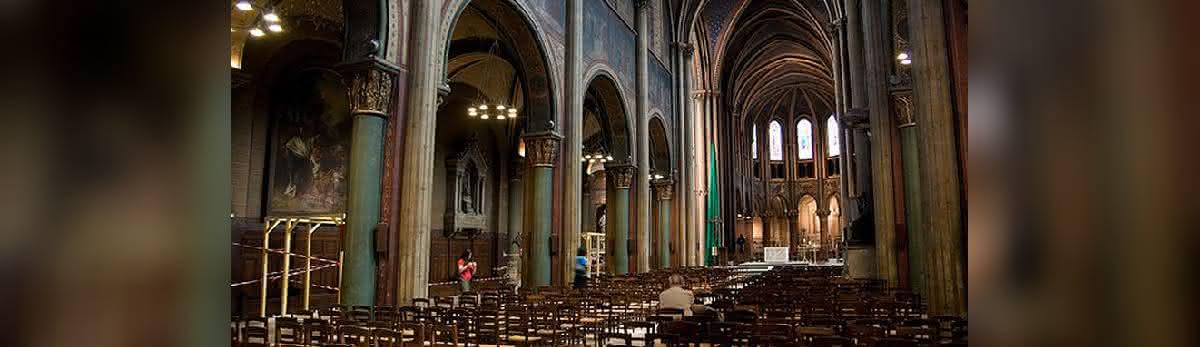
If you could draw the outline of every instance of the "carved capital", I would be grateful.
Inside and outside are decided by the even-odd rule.
[[[554,167],[559,153],[559,147],[562,137],[555,133],[551,132],[538,133],[526,135],[524,138],[526,145],[526,158],[528,163],[534,167]]]
[[[437,107],[439,108],[443,105],[445,97],[452,91],[447,81],[443,81],[441,85],[438,87],[437,96],[436,103],[437,101]]]
[[[387,61],[374,56],[369,56],[363,60],[342,65],[340,69],[347,80],[349,101],[352,114],[368,114],[386,118],[391,104],[395,88],[395,82],[399,69]]]
[[[636,10],[637,9],[643,9],[649,4],[649,0],[632,0],[633,4]]]
[[[608,181],[612,183],[616,189],[630,189],[632,186],[633,178],[636,176],[637,170],[636,166],[630,165],[614,165],[606,167],[606,171],[608,175]]]
[[[694,45],[688,42],[677,42],[674,44],[676,47],[685,58],[691,57],[694,52]]]
[[[674,181],[670,179],[660,179],[653,182],[653,184],[658,200],[672,200],[674,193]]]
[[[916,125],[912,110],[913,110],[913,100],[911,90],[898,92],[892,95],[892,111],[895,114],[897,127],[902,128],[910,127]]]

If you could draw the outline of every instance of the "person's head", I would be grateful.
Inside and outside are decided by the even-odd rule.
[[[472,258],[472,253],[470,249],[469,248],[464,250],[460,257],[460,259],[467,260],[471,260]]]
[[[586,252],[584,248],[583,249],[582,247],[577,249],[577,256],[586,256]]]
[[[683,276],[678,274],[671,274],[668,279],[668,285],[671,287],[682,287],[686,284],[685,280]]]

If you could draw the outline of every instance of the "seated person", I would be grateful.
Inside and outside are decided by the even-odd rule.
[[[685,284],[685,280],[681,275],[673,274],[668,279],[669,288],[661,292],[659,296],[659,308],[674,308],[683,309],[685,315],[691,315],[691,307],[695,300],[693,292],[682,288]]]

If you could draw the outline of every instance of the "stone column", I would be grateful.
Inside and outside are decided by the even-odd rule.
[[[963,263],[961,184],[958,163],[957,137],[950,88],[950,76],[942,1],[909,1],[909,8],[915,103],[914,113],[918,135],[916,145],[919,156],[920,189],[923,209],[921,219],[926,236],[927,269],[928,305],[930,314],[944,314],[965,315],[967,311]]]
[[[582,44],[583,0],[567,0],[567,35],[566,39],[564,96],[567,107],[565,120],[566,124],[563,151],[563,170],[564,184],[562,209],[563,217],[563,225],[559,253],[562,259],[573,259],[579,245],[582,225],[581,214],[583,184],[582,179],[582,135],[584,87],[582,79]],[[564,285],[572,282],[574,270],[574,261],[561,261],[559,272]]]
[[[412,7],[409,81],[407,100],[403,170],[401,174],[399,209],[407,212],[398,222],[399,245],[396,304],[407,304],[414,298],[427,297],[428,285],[433,165],[437,94],[442,80],[438,75],[441,57],[434,53],[434,43],[438,41],[438,28],[440,9],[432,0],[413,0]]]
[[[925,263],[926,254],[924,236],[924,229],[921,225],[922,207],[920,184],[919,155],[917,151],[917,129],[912,113],[912,90],[898,93],[892,96],[899,131],[901,147],[901,155],[906,223],[908,240],[908,247],[909,281],[914,292],[928,298],[924,277],[926,272]]]
[[[799,224],[799,211],[795,210],[791,210],[786,213],[789,239],[788,245],[790,254],[794,253],[802,238],[802,233]]]
[[[347,181],[349,188],[347,203],[347,221],[344,245],[345,256],[341,292],[341,302],[347,305],[374,305],[376,287],[375,228],[380,220],[380,207],[384,133],[393,90],[398,68],[382,59],[372,56],[364,60],[343,65],[341,69],[348,80],[351,112],[353,119],[353,132],[350,151],[350,159]]]
[[[659,263],[657,267],[661,269],[669,268],[671,265],[670,260],[671,226],[671,218],[670,214],[674,192],[674,181],[670,179],[662,179],[655,182],[655,189],[657,193],[659,221],[658,231],[656,232],[658,243],[658,251],[657,249]]]
[[[819,222],[818,230],[819,232],[819,240],[818,238],[819,245],[817,254],[823,258],[831,249],[829,245],[831,239],[830,235],[830,231],[828,227],[828,219],[831,213],[831,211],[826,207],[817,211]]]
[[[635,166],[625,164],[608,166],[605,171],[608,175],[608,183],[613,185],[608,191],[610,195],[607,199],[607,238],[612,246],[608,252],[612,256],[608,267],[611,274],[625,274],[629,272],[629,252],[628,248],[629,240],[629,192],[637,170]]]
[[[696,215],[704,213],[697,209],[697,186],[694,181],[698,177],[704,177],[697,169],[702,161],[697,158],[698,148],[695,144],[696,121],[695,101],[690,93],[691,61],[694,49],[691,43],[680,42],[676,44],[681,62],[679,71],[683,96],[683,101],[680,105],[683,138],[681,142],[683,146],[680,185],[682,212],[680,216],[680,227],[673,241],[676,252],[680,252],[683,244],[680,235],[694,232],[696,228],[694,221]],[[679,260],[675,266],[682,266],[683,262]]]
[[[551,285],[551,248],[550,239],[552,230],[553,192],[553,173],[558,154],[561,136],[552,132],[542,132],[525,135],[527,159],[530,165],[530,179],[525,188],[530,192],[531,201],[527,204],[525,229],[529,236],[529,243],[526,250],[529,271],[528,280],[523,286],[534,287]]]
[[[891,46],[885,33],[890,32],[882,26],[882,17],[886,12],[879,1],[864,1],[862,5],[862,31],[864,35],[864,51],[866,70],[866,80],[869,120],[871,135],[871,159],[876,256],[878,263],[879,278],[886,280],[889,286],[895,287],[899,285],[898,251],[897,247],[895,186],[893,180],[893,148],[895,127],[890,110],[887,79],[892,55],[887,48]]]
[[[636,236],[637,272],[649,272],[650,238],[650,190],[649,133],[648,65],[649,61],[648,43],[649,35],[648,20],[649,0],[634,0],[636,15],[635,25],[637,32],[636,52],[635,56],[636,66],[636,113],[637,125],[636,134],[638,174],[636,178],[636,211],[637,215],[636,226],[637,238]]]
[[[521,236],[524,229],[524,179],[523,181],[524,169],[526,164],[524,160],[515,160],[509,165],[512,169],[510,175],[508,195],[508,235],[505,237],[507,244],[501,246],[510,255],[509,259],[516,260],[510,256],[518,253],[521,247],[527,246],[523,242]],[[509,266],[515,266],[516,270],[509,271],[518,275],[522,275],[519,263],[509,263]],[[513,241],[517,241],[518,245],[513,245]]]

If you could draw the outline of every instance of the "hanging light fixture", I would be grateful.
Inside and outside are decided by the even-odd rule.
[[[242,11],[248,11],[253,9],[253,7],[251,3],[247,0],[241,0],[236,3],[236,8]]]
[[[518,111],[516,107],[511,105],[506,105],[502,103],[489,103],[486,96],[483,96],[481,101],[472,107],[468,108],[467,113],[468,117],[484,120],[511,120],[518,118]],[[490,48],[488,54],[494,56],[498,45],[498,41],[494,41]],[[486,77],[488,81],[494,80],[493,69],[485,69],[486,73]]]
[[[613,158],[610,154],[606,154],[603,147],[600,147],[593,150],[589,151],[585,149],[582,159],[583,162],[594,162],[605,163],[613,160]]]

